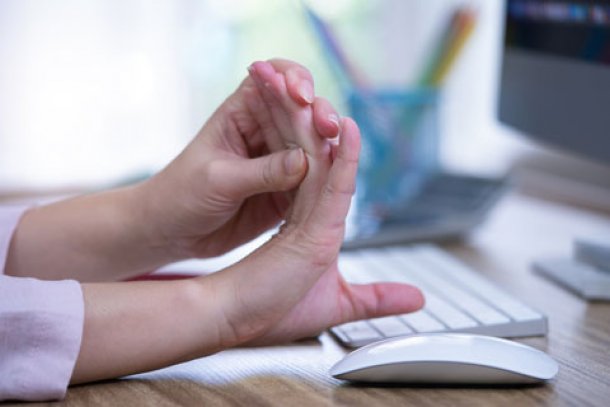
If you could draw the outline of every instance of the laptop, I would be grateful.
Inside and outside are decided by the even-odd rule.
[[[348,222],[346,238],[342,247],[346,250],[377,246],[423,241],[434,241],[458,238],[468,233],[484,221],[492,208],[507,188],[506,179],[480,177],[439,171],[428,174],[418,188],[402,206],[385,216],[374,230],[359,230],[355,224]]]

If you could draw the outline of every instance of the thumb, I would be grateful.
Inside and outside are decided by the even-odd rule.
[[[416,311],[422,308],[424,304],[424,298],[420,290],[413,286],[407,284],[391,283],[373,283],[364,285],[354,284],[350,285],[353,302],[353,307],[350,312],[346,313],[346,318],[348,321],[366,319],[406,313]]]
[[[236,198],[244,198],[261,193],[269,192],[288,191],[298,186],[307,172],[307,162],[303,149],[284,150],[261,157],[236,161],[231,161],[230,165],[225,169],[224,182],[228,194]]]

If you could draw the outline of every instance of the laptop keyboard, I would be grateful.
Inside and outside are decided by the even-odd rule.
[[[428,176],[411,198],[397,209],[387,214],[377,229],[368,227],[363,230],[359,229],[357,224],[349,225],[343,246],[346,250],[400,243],[423,241],[462,235],[466,233],[482,222],[507,186],[503,180],[445,173],[436,173]]]
[[[548,329],[546,317],[502,290],[495,284],[474,271],[443,250],[433,245],[420,244],[411,246],[368,249],[340,253],[339,266],[347,281],[360,284],[381,281],[408,283],[420,287],[427,301],[423,309],[413,313],[352,322],[331,328],[331,332],[346,346],[357,347],[382,339],[411,334],[435,332],[460,332],[481,334],[502,337],[515,337],[545,335]]]

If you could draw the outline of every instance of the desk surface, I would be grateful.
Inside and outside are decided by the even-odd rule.
[[[394,405],[467,406],[488,405],[607,405],[610,394],[610,303],[588,303],[531,272],[529,265],[533,259],[549,256],[570,256],[573,237],[605,233],[610,236],[610,216],[591,213],[513,193],[502,200],[487,223],[465,241],[444,245],[452,253],[549,317],[550,332],[547,337],[528,338],[522,341],[551,354],[561,365],[558,377],[549,384],[542,386],[509,388],[357,387],[332,379],[327,373],[330,366],[346,353],[326,332],[317,339],[284,346],[230,350],[202,359],[126,379],[74,387],[69,390],[65,403],[72,405],[278,405]]]

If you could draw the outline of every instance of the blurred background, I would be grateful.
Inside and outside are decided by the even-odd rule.
[[[247,66],[254,60],[282,57],[295,60],[307,66],[315,76],[317,93],[328,97],[345,114],[343,95],[298,1],[284,0],[54,0],[0,0],[0,192],[7,191],[99,187],[161,169],[186,145],[217,106],[227,97],[245,76]],[[475,174],[495,174],[504,172],[517,152],[527,147],[520,139],[507,136],[494,117],[504,3],[500,0],[469,1],[477,10],[479,23],[444,84],[441,111],[442,161],[448,169]],[[355,63],[380,87],[408,87],[425,64],[433,44],[459,0],[311,0],[307,3],[336,30],[337,35]]]

